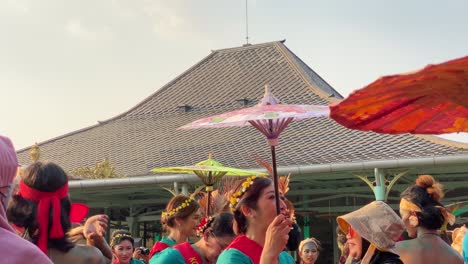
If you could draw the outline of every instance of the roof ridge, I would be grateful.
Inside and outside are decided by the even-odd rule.
[[[283,43],[287,40],[283,39],[283,40],[267,42],[264,43],[244,45],[240,47],[229,48],[216,50],[212,50],[212,52],[180,74],[167,83],[133,107],[126,111],[118,115],[108,119],[102,121],[98,121],[98,125],[107,123],[118,119],[126,115],[152,99],[153,97],[162,92],[184,76],[189,73],[195,68],[200,65],[211,57],[218,53],[236,52],[242,49],[249,49],[262,47],[276,44],[277,43]]]
[[[337,91],[326,81],[309,66],[303,61],[283,43],[276,43],[276,45],[280,51],[286,58],[288,62],[296,72],[298,72],[306,84],[307,83],[310,86],[316,94],[324,99],[330,103],[337,102],[344,97]],[[331,97],[329,93],[316,84],[311,78],[299,63],[301,63],[306,66],[308,70],[316,76],[331,89],[333,95],[338,95],[342,97],[342,98]]]
[[[103,121],[98,121],[99,124],[102,124],[110,122],[120,118],[126,115],[152,99],[153,97],[162,92],[180,79],[184,76],[191,72],[192,70],[202,63],[207,60],[215,54],[215,52],[212,52],[201,60],[190,67],[186,70],[181,73],[160,88],[158,89],[150,95],[148,96],[139,103],[128,110],[114,117],[107,119]]]
[[[444,138],[434,135],[426,135],[420,134],[414,135],[416,134],[410,134],[413,136],[432,143],[449,147],[468,149],[468,143],[461,142]]]
[[[38,143],[36,141],[36,144],[40,146],[54,141],[57,140],[85,131],[99,126],[103,124],[99,121],[98,120],[98,124],[91,125],[65,134],[58,136],[52,138]],[[16,150],[16,153],[19,153],[29,149],[34,145],[29,145],[31,146],[24,147],[18,150]]]
[[[277,43],[283,43],[287,40],[286,39],[282,39],[284,40],[273,41],[255,44],[243,44],[243,45],[238,47],[226,48],[214,50],[212,50],[213,53],[217,52],[221,53],[238,52],[239,50],[248,49],[252,49],[267,46],[273,45]]]
[[[162,92],[184,76],[189,73],[195,68],[207,60],[211,57],[218,53],[232,52],[239,51],[239,49],[248,49],[261,47],[271,45],[277,43],[283,43],[287,40],[283,39],[283,40],[267,42],[264,43],[244,45],[240,47],[229,48],[216,50],[212,50],[212,52],[180,74],[178,75],[160,88],[133,107],[126,111],[118,115],[108,119],[102,121],[98,121],[99,125],[113,121],[122,117],[144,104],[158,94]]]

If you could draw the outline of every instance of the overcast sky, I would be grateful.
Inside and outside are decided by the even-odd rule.
[[[0,68],[1,116],[0,133],[10,136],[18,149],[92,125],[122,113],[138,103],[185,70],[208,55],[211,50],[240,46],[245,43],[245,0],[239,0],[56,0],[0,0]],[[253,44],[285,39],[288,47],[344,96],[381,76],[419,69],[426,65],[468,55],[468,0],[437,1],[433,0],[362,0],[352,1],[325,0],[321,1],[307,0],[257,0],[249,2],[249,25],[250,39]],[[459,135],[458,139],[468,140],[467,135]]]

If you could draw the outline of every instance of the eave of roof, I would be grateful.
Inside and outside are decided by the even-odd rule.
[[[423,168],[442,166],[449,166],[461,164],[468,164],[468,154],[462,154],[462,155],[440,156],[404,159],[398,159],[378,160],[357,162],[341,163],[320,164],[316,165],[292,166],[278,167],[278,173],[282,175],[291,174],[293,178],[300,175],[307,175],[321,173],[331,173],[357,171],[371,170],[375,168],[389,169],[398,168]],[[109,179],[83,180],[71,181],[69,185],[71,189],[81,189],[107,187],[117,187],[134,186],[152,184],[166,184],[174,182],[199,182],[199,178],[193,174],[175,174],[156,177],[153,175],[134,177]],[[264,169],[257,168],[256,170],[264,173]]]

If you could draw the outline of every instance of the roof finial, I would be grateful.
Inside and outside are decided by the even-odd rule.
[[[249,45],[249,39],[248,24],[248,0],[246,0],[245,2],[246,20],[246,45]]]
[[[268,84],[265,84],[265,97],[270,95],[270,92],[271,94],[270,88]]]
[[[279,99],[276,98],[271,92],[270,88],[268,84],[265,84],[265,92],[263,97],[259,102],[258,104],[261,105],[275,105],[280,103]]]
[[[40,158],[40,149],[38,144],[36,142],[31,148],[29,153],[30,155],[31,160],[34,162],[38,161]]]

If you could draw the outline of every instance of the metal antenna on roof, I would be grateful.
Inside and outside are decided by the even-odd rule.
[[[250,44],[249,43],[249,39],[248,24],[248,0],[245,1],[246,21],[246,45]]]

